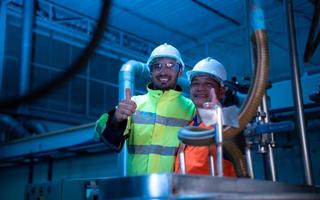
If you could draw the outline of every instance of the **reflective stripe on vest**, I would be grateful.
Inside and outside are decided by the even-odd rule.
[[[131,154],[157,154],[167,156],[175,156],[175,155],[177,151],[177,147],[166,147],[158,145],[128,145],[128,152]]]
[[[156,123],[168,126],[172,126],[183,127],[188,125],[188,120],[181,119],[170,117],[164,117],[151,112],[140,111],[136,111],[136,113],[132,115],[132,119],[133,123],[140,124],[154,124]]]

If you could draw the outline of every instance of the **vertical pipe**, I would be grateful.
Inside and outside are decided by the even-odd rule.
[[[255,67],[254,62],[253,51],[253,47],[251,39],[251,30],[250,25],[251,21],[250,14],[251,10],[250,6],[251,4],[250,0],[246,0],[245,3],[246,1],[245,9],[246,7],[246,20],[247,18],[246,22],[248,39],[248,49],[249,61],[248,59],[249,63],[249,66],[251,66],[251,68],[253,71]]]
[[[186,172],[186,171],[185,154],[184,156],[185,145],[182,143],[181,142],[180,147],[181,147],[179,151],[179,155],[180,167],[180,172],[181,174],[185,174]]]
[[[277,178],[276,174],[274,156],[273,151],[274,141],[274,137],[273,133],[269,133],[271,134],[268,134],[267,154],[267,158],[269,171],[271,176],[271,180],[275,182],[276,180],[277,182]],[[264,121],[265,123],[269,123],[270,121],[268,109],[267,100],[267,96],[266,93],[263,97],[262,101],[262,105],[263,111],[265,114]]]
[[[275,167],[274,157],[273,153],[274,139],[273,133],[269,133],[271,134],[265,134],[261,135],[262,144],[261,147],[265,151],[260,151],[264,153],[263,156],[265,171],[265,175],[266,179],[274,181],[274,182],[277,181]],[[259,121],[264,124],[270,122],[267,101],[267,95],[265,94],[262,99],[262,103],[259,107],[260,116],[259,117]]]
[[[214,160],[212,149],[212,145],[210,145],[208,146],[209,150],[209,158],[208,156],[209,162],[209,168],[211,176],[215,176],[215,173]]]
[[[294,15],[293,11],[292,0],[285,0],[287,15],[287,21],[289,33],[288,32],[289,42],[289,48],[290,52],[291,60],[290,60],[292,68],[292,91],[293,89],[295,108],[297,113],[296,117],[297,117],[296,121],[298,122],[298,129],[300,138],[302,155],[303,160],[304,172],[305,183],[308,185],[313,185],[312,174],[309,155],[306,137],[305,120],[304,118],[303,101],[301,90],[301,86],[300,73],[298,62],[298,56],[297,58],[298,53],[296,47],[296,40],[294,20]]]
[[[222,114],[222,109],[220,106],[216,105],[215,107],[217,119],[216,132],[216,137],[217,155],[217,175],[220,177],[224,176],[223,175],[223,135],[222,130],[223,132]]]
[[[248,44],[248,53],[249,57],[248,62],[249,62],[249,66],[251,66],[251,69],[254,70],[254,62],[253,51],[253,47],[251,39],[251,27],[250,29],[251,20],[250,16],[251,10],[250,5],[251,7],[251,2],[250,0],[246,0],[245,2],[245,6],[246,12],[245,11],[246,16],[246,20]],[[246,139],[246,146],[245,150],[246,154],[246,162],[247,166],[248,174],[251,179],[254,179],[253,160],[252,162],[251,146],[252,147],[250,140],[249,142],[249,139]]]
[[[86,76],[87,76],[85,80],[86,80],[86,101],[85,110],[86,116],[89,116],[90,110],[90,78],[88,77],[91,77],[90,71],[91,69],[92,58],[91,60],[90,58],[87,64],[86,71]],[[104,102],[106,102],[105,95],[105,90],[104,93],[104,99],[103,97]]]
[[[30,83],[31,58],[32,54],[32,38],[34,18],[35,1],[33,0],[27,0],[23,1],[23,6],[22,27],[22,33],[21,54],[21,61],[20,65],[21,70],[20,75],[20,82],[19,93],[20,95],[24,95],[28,92]]]
[[[7,9],[7,3],[5,2],[1,2],[0,7],[0,44],[0,95],[2,95],[2,91],[3,73],[4,69],[5,49],[6,31],[6,27]]]
[[[134,89],[135,81],[135,75],[138,74],[144,74],[148,72],[146,65],[138,61],[130,60],[124,64],[121,68],[119,74],[119,89],[118,93],[119,101],[125,99],[125,89],[130,87],[132,95],[134,95],[135,87]],[[125,176],[127,175],[127,146],[125,143],[119,155],[118,160],[119,165],[122,167],[122,175]]]
[[[254,179],[253,164],[252,162],[251,147],[250,141],[246,141],[247,145],[245,149],[246,158],[247,170],[248,176],[252,179]]]
[[[265,94],[262,99],[262,107],[263,111],[265,114],[264,122],[267,123],[271,122],[270,121],[268,106],[267,99],[267,94]],[[271,134],[269,134],[271,139],[271,143],[274,144],[274,136],[272,132]]]
[[[267,150],[268,150],[267,154],[267,158],[269,170],[271,176],[271,180],[274,182],[278,181],[277,180],[276,175],[275,165],[273,152],[273,148],[271,144],[269,143],[267,146]]]
[[[127,71],[120,71],[119,76],[119,94],[118,92],[119,101],[124,100],[126,95],[125,94],[125,90],[126,88],[130,88],[133,96],[134,94],[134,85],[135,79],[134,75],[131,75],[131,73]],[[122,168],[122,176],[127,176],[127,156],[128,158],[127,151],[127,146],[128,145],[124,144],[122,149],[120,153],[119,154],[119,158],[118,162]]]

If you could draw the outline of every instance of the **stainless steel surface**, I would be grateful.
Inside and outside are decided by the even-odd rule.
[[[309,155],[307,142],[306,137],[306,132],[304,114],[302,93],[301,90],[301,85],[299,65],[298,63],[296,39],[295,27],[293,7],[291,0],[284,1],[286,7],[287,13],[287,19],[289,39],[289,50],[291,59],[292,71],[292,88],[294,96],[294,103],[297,114],[297,122],[299,133],[301,143],[302,157],[304,169],[304,174],[305,182],[309,185],[313,185],[311,165],[310,164],[310,159]]]
[[[204,129],[206,128],[195,127],[191,127],[187,126],[189,127],[184,127],[179,130],[178,137],[181,142],[188,145],[197,146],[205,146],[216,143],[215,142],[215,137],[216,131],[212,129],[213,130]]]
[[[98,186],[100,193],[99,199],[182,199],[320,199],[320,192],[318,188],[302,185],[293,185],[268,181],[263,181],[248,179],[241,179],[221,177],[203,176],[180,175],[170,174],[152,174],[147,176],[124,177],[101,180]]]
[[[320,199],[320,188],[303,185],[295,185],[276,182],[247,179],[241,178],[242,179],[221,177],[168,174],[150,174],[152,175],[123,177],[80,179],[64,179],[59,181],[30,184],[26,185],[26,199],[31,200],[45,198],[43,199],[68,200],[73,199],[80,200],[97,199],[101,200],[108,199],[187,199],[270,199],[274,200],[295,199],[299,200],[306,199]]]
[[[210,174],[213,176],[215,176],[215,168],[214,163],[215,165],[214,161],[214,158],[212,150],[212,145],[210,145],[208,146],[209,150],[209,157],[208,155],[209,162],[209,166]]]
[[[135,89],[135,78],[136,74],[147,74],[148,72],[147,66],[144,63],[132,60],[129,60],[129,61],[122,65],[122,66],[119,72],[119,90],[118,95],[119,101],[124,100],[126,96],[125,90],[128,88],[131,90],[131,94],[134,95]],[[119,164],[122,168],[123,176],[127,176],[127,147],[126,143],[125,143],[120,153],[119,152],[118,161]]]
[[[262,107],[265,114],[264,122],[267,123],[268,123],[270,122],[269,111],[268,103],[267,99],[267,95],[266,93],[263,97],[262,102]],[[272,132],[271,134],[268,135],[272,138],[271,139],[270,141],[273,146],[274,142],[274,136]]]
[[[185,145],[181,143],[180,144],[181,148],[182,147],[179,151],[180,167],[180,172],[181,174],[185,174],[186,172],[185,157],[184,151],[184,147]]]
[[[217,175],[220,177],[224,176],[223,175],[223,128],[222,115],[223,117],[222,111],[222,107],[216,105],[215,109],[216,111],[217,120],[216,129],[216,139],[217,157]]]
[[[267,154],[268,164],[270,172],[272,182],[273,181],[277,181],[277,177],[276,173],[275,164],[273,152],[273,148],[271,144],[268,144],[267,146],[268,150]]]
[[[272,181],[277,181],[276,174],[274,157],[273,152],[274,141],[274,137],[273,133],[271,133],[267,135],[268,139],[267,150],[267,155],[268,165]],[[269,115],[267,100],[267,98],[266,93],[263,97],[262,102],[262,109],[265,114],[264,119],[263,117],[263,121],[264,123],[268,123],[270,122]]]
[[[246,160],[247,168],[247,172],[250,178],[253,179],[255,178],[254,175],[253,165],[251,151],[251,145],[249,144],[248,143],[249,142],[251,141],[247,141],[247,144],[246,149],[245,147]]]

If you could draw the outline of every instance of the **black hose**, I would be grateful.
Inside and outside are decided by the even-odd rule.
[[[98,23],[97,22],[97,27],[93,35],[92,39],[88,45],[78,58],[71,65],[68,69],[59,76],[54,79],[43,86],[36,89],[25,95],[17,97],[13,97],[3,98],[0,101],[0,109],[5,109],[10,107],[14,107],[18,106],[23,103],[27,103],[39,98],[50,93],[52,91],[60,86],[83,68],[88,61],[90,57],[94,52],[102,38],[104,34],[105,26],[107,21],[111,3],[111,0],[102,0],[103,2]]]

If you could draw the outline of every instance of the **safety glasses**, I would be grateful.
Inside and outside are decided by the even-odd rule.
[[[150,65],[151,70],[158,72],[160,72],[162,70],[168,71],[172,71],[179,67],[179,64],[177,63],[154,63]]]

